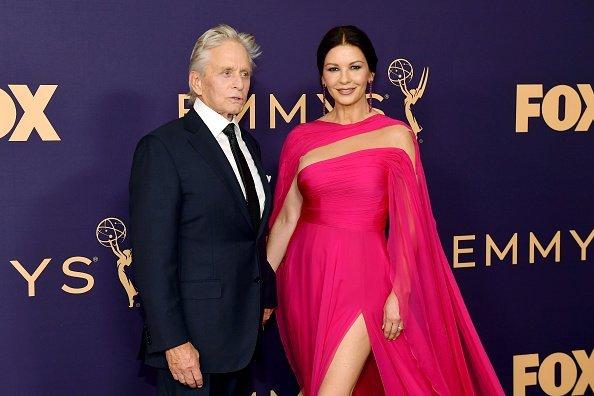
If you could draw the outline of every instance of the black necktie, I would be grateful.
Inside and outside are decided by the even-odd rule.
[[[233,123],[228,124],[222,132],[228,137],[233,156],[240,174],[241,179],[246,192],[247,204],[253,226],[257,231],[260,221],[260,206],[253,178],[246,160],[239,146],[235,133],[235,128]]]

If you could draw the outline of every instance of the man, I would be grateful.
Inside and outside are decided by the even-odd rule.
[[[164,395],[190,394],[219,395],[250,395],[248,366],[253,357],[260,329],[271,313],[270,307],[275,306],[274,274],[265,257],[266,224],[271,205],[270,190],[260,160],[260,150],[256,141],[238,126],[236,116],[241,112],[247,97],[254,60],[260,53],[252,35],[240,33],[225,24],[206,31],[198,40],[191,55],[189,77],[190,95],[194,105],[183,118],[168,123],[141,139],[135,152],[130,182],[131,231],[134,256],[135,279],[143,302],[145,317],[143,346],[145,363],[158,368],[158,393]]]

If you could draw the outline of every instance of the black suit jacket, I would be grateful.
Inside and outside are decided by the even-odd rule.
[[[267,179],[261,165],[259,144],[246,132],[242,130],[242,136],[256,164],[265,190],[266,202],[260,227],[256,231],[252,225],[244,196],[230,164],[214,137],[197,113],[192,108],[185,116],[162,126],[140,140],[135,151],[130,181],[131,236],[134,259],[133,268],[145,315],[143,346],[145,363],[157,367],[167,368],[164,351],[189,341],[199,350],[202,372],[215,373],[236,371],[249,364],[255,349],[263,308],[276,306],[274,273],[266,261],[265,238],[272,199]]]

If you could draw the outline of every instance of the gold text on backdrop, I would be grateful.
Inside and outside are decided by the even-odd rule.
[[[516,91],[516,133],[524,133],[529,131],[529,119],[542,117],[547,126],[556,131],[567,131],[572,128],[577,132],[583,132],[588,131],[594,119],[594,93],[591,84],[577,84],[578,91],[567,85],[556,85],[543,95],[543,84],[518,84]],[[582,113],[582,98],[585,105],[584,111]]]
[[[584,350],[573,350],[570,355],[560,352],[551,354],[540,361],[539,354],[514,355],[513,360],[513,396],[525,396],[527,387],[539,386],[544,393],[548,395],[570,395],[586,395],[590,386],[590,392],[594,392],[594,350],[589,354]],[[531,367],[536,370],[528,371]]]
[[[557,231],[548,243],[542,243],[543,238],[539,239],[534,232],[530,232],[527,238],[519,240],[518,233],[514,233],[502,249],[503,244],[498,245],[490,234],[485,234],[485,266],[492,266],[493,253],[497,256],[500,261],[503,261],[507,256],[511,256],[511,264],[514,265],[518,264],[518,254],[519,242],[528,243],[528,263],[533,264],[536,262],[538,253],[543,259],[552,254],[555,262],[561,262],[561,231]],[[477,235],[472,234],[470,235],[457,235],[453,237],[453,268],[471,268],[477,266],[475,254],[475,242]],[[573,249],[580,248],[580,261],[587,261],[587,249],[594,238],[594,228],[587,237],[582,238],[575,229],[569,231],[570,238],[567,236],[563,237],[571,242],[568,242]]]
[[[60,141],[60,138],[50,122],[44,112],[58,85],[40,85],[34,95],[27,85],[7,85],[14,96],[15,100],[5,91],[0,88],[0,138],[6,137],[16,124],[17,125],[8,141],[15,142],[24,142],[28,140],[35,129],[42,141]],[[21,107],[23,114],[17,124],[17,104]]]
[[[86,284],[82,287],[73,287],[64,283],[61,288],[65,292],[72,294],[82,294],[91,290],[94,285],[94,278],[89,274],[71,269],[71,265],[77,263],[81,263],[89,266],[93,261],[88,258],[80,256],[75,256],[69,258],[62,263],[62,272],[69,277],[82,279],[86,281]],[[50,263],[52,259],[50,258],[44,258],[34,271],[30,272],[26,270],[24,266],[17,260],[10,260],[10,262],[13,266],[21,275],[27,283],[27,291],[28,297],[36,297],[36,292],[35,283],[42,273]]]
[[[277,125],[277,114],[279,114],[286,124],[289,124],[297,115],[301,124],[306,122],[307,108],[307,101],[308,95],[304,93],[300,95],[295,104],[289,111],[286,111],[284,106],[279,101],[274,94],[269,94],[268,111],[269,109],[269,129],[276,129]],[[256,128],[256,94],[252,94],[248,99],[241,112],[237,117],[239,122],[247,114],[249,117],[249,124],[248,128],[252,130]],[[178,94],[178,116],[183,117],[189,111],[188,102],[189,96],[184,94]],[[371,95],[375,101],[380,102],[384,101],[384,96],[374,93]],[[322,103],[323,101],[322,94],[315,94],[316,98]],[[331,112],[332,108],[330,103],[326,101],[326,109]],[[385,114],[380,109],[374,108],[378,113]],[[320,110],[317,106],[315,110]]]

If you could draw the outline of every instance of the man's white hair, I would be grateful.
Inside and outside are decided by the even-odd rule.
[[[189,70],[198,72],[200,75],[204,75],[204,72],[209,61],[209,56],[210,50],[220,45],[229,40],[235,41],[243,45],[247,52],[252,68],[256,66],[254,61],[261,53],[260,46],[255,42],[255,38],[252,34],[239,32],[230,26],[225,24],[220,24],[208,30],[200,36],[195,45],[191,54]],[[189,94],[191,103],[196,100],[197,96],[190,84],[190,90]]]

